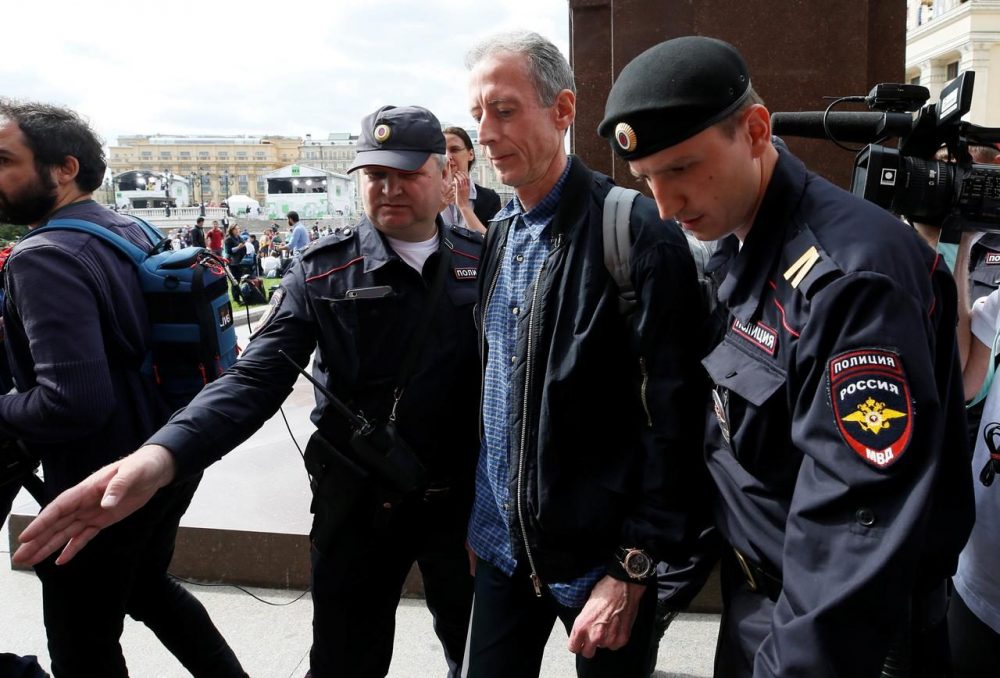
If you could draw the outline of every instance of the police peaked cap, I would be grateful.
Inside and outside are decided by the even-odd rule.
[[[364,166],[382,166],[406,172],[416,171],[425,163],[431,154],[446,154],[446,144],[441,124],[430,110],[417,106],[399,107],[388,105],[380,108],[363,119],[360,137],[356,145],[356,158],[347,171],[352,172]]]
[[[720,40],[699,36],[686,36],[665,41],[645,51],[625,66],[610,91],[605,110],[605,116],[598,128],[598,133],[609,140],[613,149],[625,160],[637,159],[680,143],[722,120],[742,105],[750,93],[750,78],[745,60],[734,46]]]

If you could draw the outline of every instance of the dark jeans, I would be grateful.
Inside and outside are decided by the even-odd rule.
[[[447,499],[436,499],[429,502],[418,499],[394,509],[386,524],[373,525],[371,513],[361,510],[353,515],[353,520],[335,535],[327,552],[322,552],[314,546],[312,552],[313,644],[310,653],[310,674],[312,678],[382,678],[388,671],[392,655],[396,612],[405,578],[413,563],[417,563],[422,575],[427,606],[434,618],[434,629],[443,646],[450,677],[455,678],[460,671],[472,601],[472,582],[464,540],[467,509],[461,510]],[[413,675],[429,675],[419,667],[413,667]]]
[[[57,678],[76,676],[114,678],[128,675],[119,641],[125,613],[145,624],[193,676],[210,678],[245,675],[240,664],[198,600],[167,575],[179,521],[190,502],[200,480],[200,476],[160,491],[147,506],[120,523],[104,530],[67,565],[56,566],[55,555],[35,567],[42,584],[44,617],[53,674]]]
[[[1000,673],[1000,635],[976,616],[967,606],[958,594],[954,591],[950,601],[948,613],[948,623],[952,657],[952,667],[955,678],[984,678],[993,677]]]
[[[468,651],[467,678],[528,678],[539,674],[544,649],[556,619],[561,620],[568,633],[581,609],[563,607],[546,591],[541,598],[536,597],[526,569],[520,567],[512,578],[483,560],[478,561],[475,580],[475,593]],[[648,678],[649,653],[656,600],[656,586],[649,586],[642,600],[628,643],[619,650],[598,649],[592,660],[577,656],[576,669],[579,678]]]

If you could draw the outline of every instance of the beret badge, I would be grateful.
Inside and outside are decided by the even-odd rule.
[[[616,125],[615,130],[615,138],[618,145],[626,152],[633,152],[637,147],[637,137],[633,128],[627,123],[621,122]]]

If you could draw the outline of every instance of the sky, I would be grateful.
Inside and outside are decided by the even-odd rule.
[[[331,132],[359,132],[361,118],[383,105],[422,105],[433,111],[443,123],[473,127],[467,104],[464,54],[477,40],[500,30],[529,29],[543,34],[568,55],[568,0],[324,0],[222,2],[214,0],[105,1],[88,3],[77,0],[0,0],[0,16],[5,27],[0,72],[0,96],[62,104],[80,112],[109,144],[127,134],[277,134],[321,139]]]

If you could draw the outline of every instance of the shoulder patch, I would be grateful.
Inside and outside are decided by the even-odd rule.
[[[869,464],[881,470],[889,467],[901,458],[907,449],[912,437],[914,412],[908,384],[899,355],[891,350],[877,348],[864,348],[842,353],[831,358],[827,366],[827,383],[835,421],[841,435],[850,448]]]

